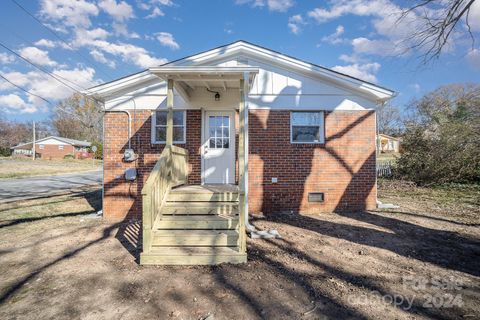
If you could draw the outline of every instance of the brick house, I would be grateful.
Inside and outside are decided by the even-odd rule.
[[[92,156],[87,152],[87,148],[91,146],[90,142],[54,136],[50,136],[42,139],[36,140],[35,145],[35,152],[37,157],[50,160],[55,159],[62,159],[66,156],[70,155],[75,158],[86,158]],[[25,155],[32,156],[32,142],[29,142],[12,147],[13,153],[15,155]]]
[[[274,214],[282,211],[316,213],[347,210],[354,211],[376,208],[376,129],[375,108],[392,97],[394,92],[374,84],[243,41],[233,43],[181,59],[89,89],[84,93],[104,102],[104,187],[103,214],[106,219],[138,218],[142,220],[143,250],[140,260],[142,264],[210,264],[246,261],[245,232],[254,229],[248,222],[248,213]]]

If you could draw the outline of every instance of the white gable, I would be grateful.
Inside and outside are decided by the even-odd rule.
[[[172,67],[189,66],[200,66],[233,67],[244,66],[257,67],[259,71],[249,93],[249,108],[280,109],[288,109],[357,110],[374,109],[377,104],[392,97],[394,93],[387,89],[316,66],[243,42],[238,42],[233,44],[167,64]],[[147,70],[141,73],[88,90],[87,93],[104,99],[106,109],[154,109],[166,107],[166,87],[165,82]],[[222,97],[221,101],[212,101],[211,94],[204,89],[197,88],[191,91],[191,98],[189,102],[185,101],[176,93],[174,107],[183,109],[210,108],[237,108],[239,99],[238,89],[213,88],[220,92]]]
[[[39,144],[46,145],[66,145],[67,143],[60,141],[54,138],[49,138],[45,140],[42,140],[36,143],[36,145],[41,145]]]

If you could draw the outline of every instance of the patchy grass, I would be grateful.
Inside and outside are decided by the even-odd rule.
[[[5,178],[16,178],[33,176],[37,176],[57,174],[79,172],[97,170],[101,168],[102,162],[101,160],[97,160],[93,161],[90,159],[79,160],[75,159],[53,160],[46,160],[38,159],[34,161],[32,159],[20,158],[0,158],[0,179]]]
[[[379,199],[385,203],[393,203],[401,206],[401,210],[408,211],[421,212],[427,215],[436,216],[441,216],[447,219],[455,220],[467,223],[480,223],[480,184],[449,184],[427,187],[421,187],[417,186],[413,183],[396,180],[379,179],[379,194],[378,192]]]
[[[475,319],[480,313],[478,299],[480,288],[480,235],[477,215],[462,215],[462,222],[457,219],[456,207],[467,212],[478,189],[462,191],[458,188],[426,190],[408,185],[393,185],[382,181],[379,191],[383,199],[403,205],[399,210],[312,215],[282,214],[255,218],[252,222],[260,229],[278,229],[283,239],[247,240],[249,263],[240,265],[174,267],[164,266],[141,267],[137,262],[141,246],[141,225],[138,221],[108,222],[89,215],[99,209],[100,191],[11,204],[0,206],[0,319],[203,319],[210,315],[217,319],[384,319],[387,314],[390,319]]]

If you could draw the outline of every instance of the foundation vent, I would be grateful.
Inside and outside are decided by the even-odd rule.
[[[308,202],[324,202],[324,193],[316,192],[314,193],[309,193],[308,196]]]

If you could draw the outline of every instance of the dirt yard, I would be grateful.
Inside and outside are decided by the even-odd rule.
[[[389,211],[348,214],[301,215],[291,214],[254,218],[254,224],[261,229],[277,228],[284,239],[266,240],[248,240],[249,263],[244,265],[223,265],[215,267],[142,267],[137,264],[140,225],[136,222],[111,224],[92,215],[99,207],[99,192],[91,192],[84,195],[57,197],[0,206],[0,319],[206,319],[268,319],[480,319],[480,276],[479,187],[472,187],[458,191],[421,189],[406,185],[383,183],[380,193],[381,200],[400,204],[402,208]]]
[[[92,161],[92,159],[76,160],[78,159],[48,160],[37,159],[34,161],[29,158],[20,158],[2,157],[0,160],[0,179],[5,178],[16,178],[34,176],[49,175],[56,174],[97,170],[101,168],[102,162],[101,160]]]

